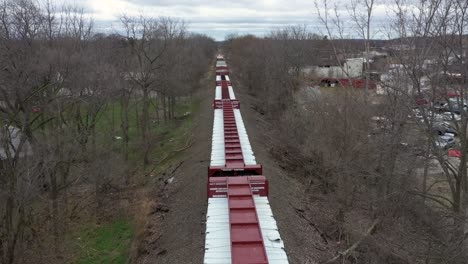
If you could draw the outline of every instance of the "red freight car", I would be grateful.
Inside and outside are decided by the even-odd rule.
[[[344,88],[350,87],[358,89],[364,89],[366,86],[366,79],[343,78],[342,79],[332,78],[331,78],[326,78],[319,80],[322,85],[324,84],[328,86],[339,86],[346,87]],[[377,86],[375,81],[371,80],[369,80],[369,84],[368,89],[371,90],[375,90]]]

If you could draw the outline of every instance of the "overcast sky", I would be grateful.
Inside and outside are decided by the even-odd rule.
[[[78,4],[85,8],[86,12],[92,15],[95,21],[96,30],[108,33],[119,32],[120,26],[117,19],[120,14],[125,13],[132,15],[167,16],[181,18],[187,22],[191,31],[208,35],[218,40],[223,40],[227,34],[244,34],[248,33],[262,36],[273,29],[289,25],[302,24],[307,24],[310,30],[319,33],[324,30],[317,17],[317,12],[313,0],[229,0],[132,0],[53,0],[59,3]],[[388,24],[388,6],[377,4],[374,13],[374,19],[378,28],[382,25]],[[346,7],[349,0],[335,0],[341,2],[339,8],[343,10],[343,17],[347,17]],[[347,27],[346,34],[356,35],[355,30],[351,27]],[[373,33],[379,38],[379,32]]]

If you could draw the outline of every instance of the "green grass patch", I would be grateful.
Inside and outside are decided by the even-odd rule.
[[[78,235],[76,239],[79,249],[78,259],[75,263],[82,264],[126,264],[129,257],[131,243],[134,233],[134,229],[130,222],[126,220],[117,220],[117,221],[99,226],[91,225],[84,228]]]
[[[95,147],[99,151],[111,152],[117,154],[123,154],[126,147],[128,147],[127,151],[128,165],[131,167],[142,166],[147,150],[150,169],[160,165],[169,166],[164,164],[171,160],[174,161],[174,157],[179,155],[178,150],[186,146],[188,141],[191,136],[193,125],[193,117],[199,110],[200,104],[200,100],[196,98],[183,97],[177,99],[174,111],[175,118],[170,120],[165,121],[161,110],[158,111],[158,101],[155,99],[150,99],[149,110],[149,137],[143,141],[141,122],[141,117],[143,110],[142,101],[134,98],[129,101],[128,110],[128,131],[129,141],[127,146],[125,145],[122,127],[122,116],[124,111],[120,100],[110,100],[105,103],[100,110],[95,120],[89,120],[92,118],[88,115],[91,105],[83,104],[78,107],[71,105],[62,114],[63,118],[68,121],[69,131],[77,134],[71,134],[75,140],[86,139],[86,147]],[[79,109],[84,126],[78,129],[75,115]],[[53,123],[48,123],[44,128],[44,134],[46,134],[49,127],[53,127]],[[91,134],[90,125],[95,124],[94,134]],[[81,139],[79,135],[84,135]],[[161,159],[165,162],[160,163]]]
[[[199,106],[199,100],[187,99],[177,102],[175,110],[176,119],[164,123],[161,111],[160,113],[160,121],[156,123],[156,101],[152,101],[149,108],[151,122],[150,125],[150,131],[152,139],[150,155],[150,159],[156,161],[165,158],[164,154],[176,149],[186,142],[187,131],[192,127],[192,114],[197,111]],[[96,125],[97,137],[97,142],[104,144],[111,144],[114,151],[118,153],[122,151],[123,147],[123,143],[121,125],[121,119],[122,111],[120,102],[109,102],[102,112],[99,120]],[[142,110],[141,102],[137,101],[131,101],[129,108],[129,160],[138,163],[142,162],[143,149],[146,142],[142,142],[140,121]]]
[[[193,128],[193,118],[195,113],[199,110],[200,104],[200,100],[193,100],[188,104],[184,104],[177,108],[176,112],[178,116],[182,116],[186,113],[191,113],[182,119],[172,121],[165,126],[161,126],[158,132],[161,136],[161,140],[159,144],[154,147],[150,155],[153,160],[160,161],[165,160],[157,165],[158,167],[155,172],[159,172],[163,171],[181,156],[182,152],[177,151],[185,147],[189,144],[189,141]]]
[[[100,137],[99,141],[111,141],[116,139],[113,137],[121,137],[122,135],[121,129],[123,110],[120,101],[112,101],[107,103],[104,109],[101,111],[99,120],[96,124],[96,131]],[[128,114],[129,136],[130,140],[141,138],[141,120],[140,120],[143,110],[143,103],[139,100],[131,100],[128,107]],[[157,103],[155,99],[150,99],[149,110],[150,119],[155,120],[156,107]],[[154,125],[149,128],[152,129]]]

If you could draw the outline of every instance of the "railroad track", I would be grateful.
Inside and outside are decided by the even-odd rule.
[[[209,264],[255,264],[284,264],[289,262],[268,199],[268,179],[262,175],[262,165],[257,163],[241,115],[239,102],[236,98],[229,76],[229,69],[223,56],[218,54],[216,64],[216,86],[214,104],[214,116],[211,159],[208,174],[207,194],[208,198],[204,263]]]

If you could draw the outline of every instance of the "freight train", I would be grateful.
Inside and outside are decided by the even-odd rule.
[[[262,175],[262,165],[257,162],[248,137],[240,111],[240,104],[235,95],[232,83],[229,77],[229,69],[223,56],[219,54],[216,59],[216,81],[215,98],[213,103],[214,111],[214,118],[212,138],[212,147],[210,163],[208,170],[208,180],[207,187],[208,205],[206,217],[206,228],[204,264],[287,264],[288,260],[283,241],[280,236],[268,199],[269,188],[267,178]]]

